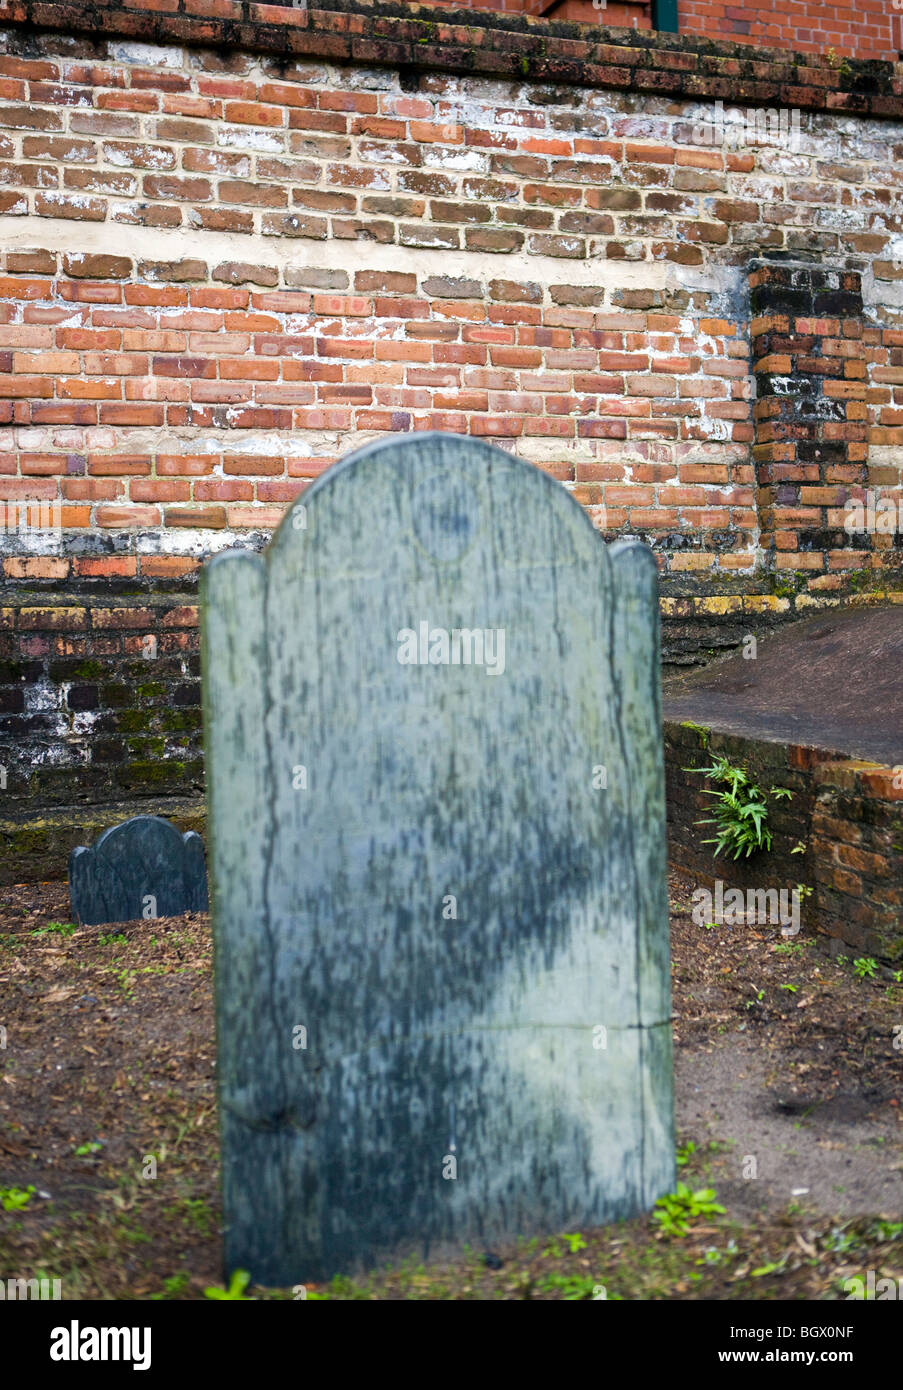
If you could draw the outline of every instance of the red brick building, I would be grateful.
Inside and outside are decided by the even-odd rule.
[[[820,0],[785,0],[779,5],[752,3],[748,0],[650,0],[568,0],[471,0],[469,8],[641,30],[705,35],[714,39],[792,49],[801,53],[827,53],[832,47],[838,55],[897,61],[903,52],[903,0],[839,0],[835,3],[824,3]],[[430,0],[437,4],[455,4],[457,0]]]

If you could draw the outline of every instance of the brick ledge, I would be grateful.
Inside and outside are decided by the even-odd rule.
[[[680,96],[688,100],[717,99],[736,104],[775,106],[893,118],[903,118],[903,64],[852,59],[831,65],[826,55],[803,55],[781,50],[751,50],[749,46],[692,35],[683,36],[577,24],[502,13],[451,10],[385,0],[328,0],[329,8],[304,10],[241,0],[85,0],[0,0],[0,26],[90,35],[102,43],[107,35],[150,42],[236,48],[278,55],[407,69],[412,73],[435,71]]]

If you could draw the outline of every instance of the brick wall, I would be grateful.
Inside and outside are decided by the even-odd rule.
[[[892,67],[752,54],[739,46],[498,16],[339,1],[325,14],[219,0],[215,10],[78,5],[0,3],[0,370],[0,499],[7,507],[2,535],[5,681],[0,761],[13,770],[6,798],[25,808],[39,797],[109,800],[119,785],[89,736],[90,715],[128,759],[174,763],[166,794],[184,795],[196,781],[193,740],[164,721],[196,676],[190,647],[172,651],[168,614],[192,609],[198,564],[223,545],[262,546],[290,501],[337,457],[375,437],[435,428],[489,438],[559,478],[606,536],[642,535],[661,563],[667,658],[683,662],[743,639],[751,614],[770,622],[861,588],[898,583],[896,537],[844,538],[839,523],[845,498],[871,488],[896,498],[903,459],[903,239],[897,159],[903,103]],[[798,112],[799,143],[704,143],[705,121],[742,92],[744,101]],[[104,692],[141,657],[127,643],[155,636],[165,661],[146,705],[108,706]],[[59,531],[10,529],[27,502],[55,508]],[[95,681],[72,674],[67,660],[111,663]],[[29,759],[46,772],[45,782],[24,776]],[[94,617],[115,609],[115,632]]]
[[[787,0],[779,6],[768,6],[751,0],[677,0],[678,32],[750,44],[758,48],[784,48],[800,53],[827,54],[832,48],[840,61],[844,56],[897,62],[903,50],[903,8],[896,8],[891,0],[842,0],[827,6],[823,0]],[[647,30],[654,24],[652,3],[612,0],[605,4],[595,4],[590,0],[502,0],[474,0],[467,8],[544,16],[555,19]],[[431,0],[436,4],[453,5],[456,0]]]
[[[716,880],[744,891],[771,888],[791,892],[800,883],[812,893],[800,901],[802,929],[815,932],[832,952],[871,956],[898,969],[903,962],[900,920],[903,903],[903,787],[899,786],[901,770],[839,757],[829,751],[763,741],[667,721],[664,729],[670,861],[686,871],[699,886],[711,889]],[[715,858],[712,845],[704,844],[714,830],[699,823],[712,815],[711,782],[693,770],[709,766],[715,754],[747,768],[754,779],[764,790],[776,785],[791,790],[792,800],[769,798],[768,828],[773,832],[772,848],[735,861],[722,855]]]
[[[501,12],[595,25],[604,24],[606,28],[621,28],[644,30],[652,29],[652,0],[609,0],[603,4],[595,4],[593,0],[479,0],[466,6],[470,9]],[[457,0],[429,0],[429,3],[451,8],[460,7]]]
[[[3,656],[0,662],[0,707],[5,715],[17,716],[27,737],[10,742],[6,755],[7,788],[4,803],[6,810],[33,803],[42,806],[71,805],[98,800],[121,801],[141,788],[153,788],[158,795],[192,795],[202,791],[200,752],[200,706],[197,608],[156,593],[145,604],[108,594],[77,602],[71,593],[62,600],[52,595],[20,595],[15,605],[2,609]]]
[[[761,546],[768,552],[777,570],[805,571],[819,587],[838,584],[837,571],[856,571],[894,557],[903,535],[846,532],[844,525],[844,504],[849,495],[867,496],[869,482],[868,403],[874,392],[868,381],[894,381],[893,353],[880,330],[863,324],[861,274],[805,266],[767,264],[754,266],[750,278],[751,331],[757,392],[755,457]],[[899,482],[895,471],[889,481]]]
[[[678,0],[680,33],[696,33],[753,44],[759,47],[783,47],[802,53],[827,53],[832,47],[838,56],[898,61],[903,44],[903,11],[896,9],[891,0],[839,0],[829,5],[820,0],[785,0],[779,5],[764,5],[743,0]]]
[[[710,886],[719,878],[726,884],[744,889],[771,887],[792,890],[799,882],[811,887],[816,866],[810,848],[805,855],[792,852],[801,841],[809,846],[809,833],[816,793],[808,750],[668,721],[665,725],[666,794],[668,814],[669,860],[687,872],[701,886]],[[747,769],[755,782],[765,790],[775,785],[792,791],[792,799],[769,798],[768,826],[773,835],[772,850],[734,861],[723,854],[715,858],[712,845],[704,843],[715,831],[699,823],[712,815],[711,782],[694,769],[705,768],[719,755]],[[801,904],[804,927],[814,927],[818,919],[812,898]]]
[[[139,569],[114,555],[75,555],[69,560],[33,557],[6,563],[6,574],[20,574],[26,582],[5,586],[0,613],[0,885],[64,873],[68,853],[75,845],[89,843],[108,825],[140,809],[172,818],[182,830],[204,828],[197,804],[203,790],[197,605],[178,591],[180,562],[172,557],[143,557]]]
[[[855,761],[823,763],[814,769],[817,792],[811,827],[815,886],[821,930],[831,939],[848,947],[852,953],[875,956],[899,968],[903,963],[903,936],[901,932],[901,910],[903,906],[903,789],[900,785],[900,769],[889,769]]]

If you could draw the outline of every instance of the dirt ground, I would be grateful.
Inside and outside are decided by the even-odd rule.
[[[726,1210],[688,1213],[683,1229],[646,1217],[593,1231],[554,1233],[490,1251],[466,1250],[455,1261],[428,1261],[303,1291],[308,1298],[431,1299],[844,1298],[844,1281],[869,1270],[903,1280],[903,1051],[893,1047],[903,1020],[903,985],[886,972],[860,978],[853,961],[831,961],[810,938],[783,939],[779,928],[698,926],[689,913],[692,884],[670,875],[679,1180]],[[206,915],[80,929],[72,925],[65,882],[0,889],[0,1148],[0,1277],[59,1277],[65,1298],[203,1299],[222,1291],[210,928]],[[299,1297],[298,1290],[248,1290],[245,1296],[271,1299]]]

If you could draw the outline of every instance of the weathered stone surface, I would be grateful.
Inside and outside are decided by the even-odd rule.
[[[69,883],[72,912],[80,923],[88,925],[172,916],[188,911],[207,911],[208,897],[203,841],[195,831],[181,834],[167,819],[143,814],[104,831],[92,847],[75,847],[69,858]]]
[[[598,1224],[645,1210],[674,1183],[668,933],[655,563],[641,544],[605,546],[577,505],[544,473],[486,444],[450,435],[426,434],[368,447],[337,464],[294,505],[264,556],[227,551],[205,567],[202,628],[227,1268],[246,1267],[258,1283],[288,1284],[447,1243]],[[454,662],[454,633],[482,630],[483,664]]]

